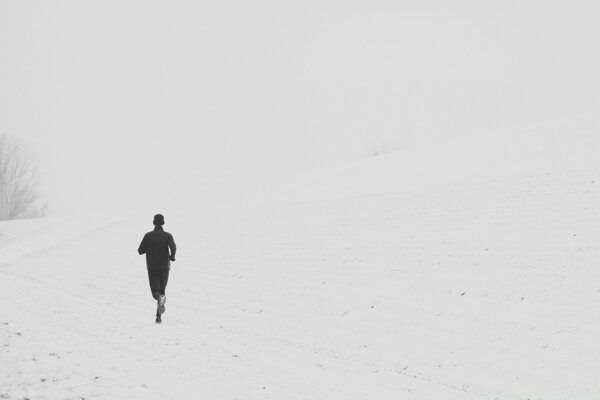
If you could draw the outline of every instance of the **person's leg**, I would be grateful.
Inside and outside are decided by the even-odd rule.
[[[168,281],[169,271],[167,270],[163,270],[165,271],[160,271],[160,295],[158,301],[158,306],[157,310],[159,314],[163,314],[165,311],[165,307],[166,297],[165,293],[166,287]]]
[[[161,277],[160,271],[158,271],[148,270],[148,276],[149,280],[150,288],[152,295],[155,300],[158,300],[162,290]]]
[[[161,280],[160,287],[160,294],[165,295],[166,287],[168,282],[169,274],[169,270],[164,270],[166,271],[161,271],[161,275],[160,282]]]

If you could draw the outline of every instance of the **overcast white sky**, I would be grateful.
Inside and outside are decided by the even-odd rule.
[[[600,104],[600,8],[595,1],[358,1],[346,0],[264,1],[0,1],[0,130],[22,140],[39,158],[44,195],[54,212],[106,207],[152,206],[173,198],[201,198],[236,183],[252,187],[259,181],[276,181],[292,172],[356,158],[358,149],[379,137],[414,140],[424,136],[434,137],[496,134],[504,128],[597,111]]]

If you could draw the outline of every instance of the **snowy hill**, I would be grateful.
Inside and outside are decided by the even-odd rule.
[[[147,285],[144,261],[135,251],[144,232],[150,229],[152,211],[110,212],[87,216],[0,223],[0,355],[0,399],[178,399],[185,398],[236,399],[600,399],[597,338],[600,334],[600,244],[600,170],[593,160],[593,142],[572,140],[572,147],[555,145],[538,148],[517,145],[516,153],[500,151],[497,142],[476,154],[460,151],[462,144],[411,148],[367,160],[299,184],[275,197],[231,205],[202,204],[165,210],[167,230],[173,233],[180,251],[167,288],[167,309],[162,326],[153,324],[154,306]]]

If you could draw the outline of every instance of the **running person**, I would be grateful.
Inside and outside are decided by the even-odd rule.
[[[138,249],[139,255],[146,254],[146,261],[151,292],[153,297],[157,302],[156,323],[161,323],[161,316],[165,311],[165,304],[166,300],[165,291],[168,280],[171,261],[175,261],[176,246],[172,235],[163,229],[164,221],[164,216],[160,214],[156,214],[153,221],[154,230],[145,234]]]

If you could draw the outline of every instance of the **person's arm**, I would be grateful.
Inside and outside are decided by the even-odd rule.
[[[138,253],[141,255],[146,253],[146,236],[145,234],[142,240],[138,249]]]
[[[170,251],[170,259],[171,261],[175,261],[176,248],[176,244],[175,243],[172,235],[170,235],[168,244]]]

